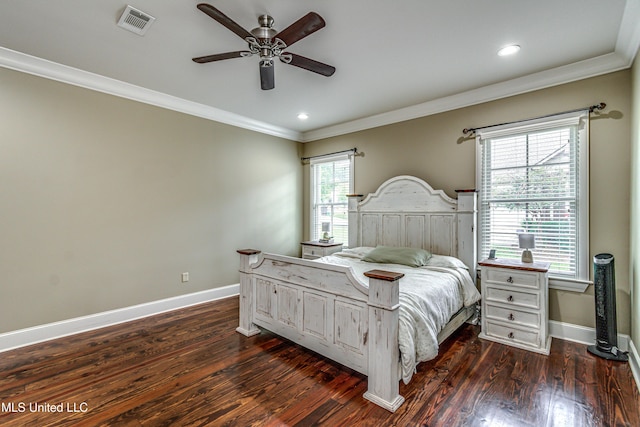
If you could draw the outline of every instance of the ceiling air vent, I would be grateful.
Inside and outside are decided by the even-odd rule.
[[[117,25],[127,30],[135,33],[139,35],[144,35],[149,27],[154,21],[155,17],[147,14],[128,5],[119,20]]]

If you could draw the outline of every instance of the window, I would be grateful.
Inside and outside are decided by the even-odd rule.
[[[550,262],[550,283],[557,288],[571,290],[584,290],[589,279],[588,234],[588,113],[581,112],[510,125],[505,125],[479,130],[477,136],[479,159],[478,175],[480,205],[479,228],[479,258],[487,258],[490,249],[495,249],[497,257],[520,259],[522,250],[518,246],[518,232],[534,233],[535,239],[534,260]]]
[[[311,159],[311,224],[310,236],[312,240],[317,240],[323,236],[323,224],[335,241],[347,244],[348,240],[348,204],[347,195],[353,192],[353,154]]]

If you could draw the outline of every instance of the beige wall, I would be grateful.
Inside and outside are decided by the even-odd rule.
[[[291,142],[0,68],[0,148],[0,237],[0,333],[230,284],[238,282],[236,248],[249,247],[296,255],[301,237],[308,238],[308,167],[301,168],[299,158],[354,147],[365,154],[355,160],[355,191],[361,193],[373,192],[382,181],[399,174],[416,175],[455,197],[454,189],[475,187],[475,141],[462,137],[462,128],[518,120],[606,101],[608,109],[591,121],[591,255],[604,251],[615,254],[619,329],[640,343],[640,292],[631,292],[629,273],[638,278],[640,270],[640,228],[629,212],[640,212],[640,148],[639,65],[633,69],[427,117],[306,144]],[[551,291],[550,301],[551,319],[586,326],[594,326],[592,289],[583,294]],[[191,282],[180,284],[180,272],[189,271]],[[632,265],[628,253],[632,243]]]
[[[631,337],[637,350],[640,345],[640,60],[636,56],[636,60],[632,69],[632,90],[631,90],[633,102],[631,128],[631,162],[632,166],[631,179],[631,266],[630,272],[631,279]]]
[[[298,143],[245,130],[0,68],[0,253],[0,333],[231,284],[238,283],[236,248],[253,247],[286,254],[297,254],[302,231],[302,170]],[[190,281],[184,285],[180,280],[182,272],[190,272]]]
[[[463,137],[462,129],[535,117],[587,106],[600,102],[608,104],[604,114],[592,115],[590,134],[591,149],[590,236],[590,248],[591,256],[601,252],[612,252],[615,257],[619,332],[628,334],[630,330],[629,242],[630,220],[630,166],[631,72],[627,70],[577,82],[413,120],[304,144],[304,155],[309,156],[356,147],[365,154],[355,160],[355,192],[366,194],[373,191],[385,180],[399,174],[414,175],[426,180],[435,188],[443,188],[449,196],[455,197],[455,189],[475,188],[475,140]],[[591,288],[583,294],[561,291],[550,291],[550,319],[592,327],[595,322],[593,294]],[[305,193],[304,208],[305,239],[308,228],[309,201]],[[304,173],[306,189],[308,184],[308,166]]]

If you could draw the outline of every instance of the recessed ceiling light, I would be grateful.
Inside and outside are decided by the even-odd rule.
[[[308,114],[303,112],[297,115],[297,118],[300,120],[305,120],[309,118]]]
[[[498,51],[498,55],[501,56],[506,56],[511,55],[516,53],[520,50],[520,46],[515,44],[513,45],[509,45],[502,48]]]

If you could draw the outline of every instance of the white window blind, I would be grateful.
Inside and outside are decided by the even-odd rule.
[[[337,242],[348,243],[348,202],[347,195],[353,192],[353,155],[340,155],[338,156],[326,157],[311,159],[311,227],[310,234],[312,240],[317,240],[323,236],[323,223],[328,223],[329,234]]]
[[[551,262],[550,277],[572,281],[587,281],[589,276],[588,264],[588,113],[583,112],[479,131],[477,135],[480,155],[479,180],[480,197],[479,238],[479,258],[487,258],[490,249],[495,249],[498,257],[520,259],[522,251],[518,244],[518,232],[534,233],[535,237],[534,261]]]

